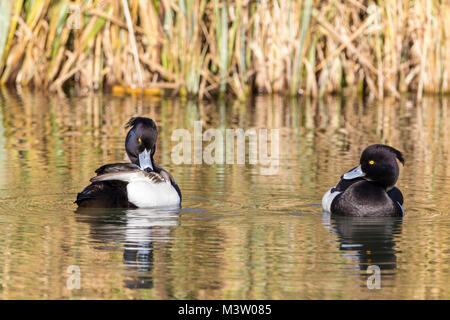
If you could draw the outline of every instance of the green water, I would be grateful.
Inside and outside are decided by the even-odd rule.
[[[73,98],[51,96],[38,92],[0,89],[0,299],[7,299],[394,299],[450,299],[450,213],[450,136],[449,98],[426,97],[420,102],[406,98],[381,102],[331,98],[320,101],[259,96],[245,104],[234,101],[195,102],[174,99],[122,97],[101,95]],[[160,128],[155,159],[175,177],[183,193],[183,201],[181,210],[94,210],[78,213],[73,203],[77,193],[87,185],[96,168],[104,164],[125,161],[124,140],[126,133],[124,125],[130,117],[138,115],[152,117]],[[339,180],[340,175],[357,164],[362,150],[371,143],[386,143],[403,151],[406,161],[397,185],[405,196],[406,216],[402,219],[336,219],[323,214],[320,205],[322,195]],[[185,129],[192,133],[197,120],[202,120],[203,129],[279,129],[279,166],[275,175],[262,175],[260,164],[174,164],[171,153],[176,143],[170,138],[175,129]],[[374,265],[381,269],[380,289],[369,289],[367,268]],[[67,286],[69,266],[78,266],[80,271],[80,289]]]

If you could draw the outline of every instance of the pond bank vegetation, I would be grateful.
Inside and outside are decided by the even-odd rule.
[[[84,92],[113,89],[118,92],[158,94],[166,90],[185,96],[209,97],[229,93],[243,99],[255,92],[311,95],[316,97],[351,90],[382,99],[385,95],[397,97],[404,92],[414,92],[419,99],[426,93],[450,93],[450,6],[448,1],[434,0],[382,0],[376,1],[356,0],[336,1],[294,0],[288,1],[210,0],[71,0],[3,0],[0,4],[0,83],[39,87],[61,92],[68,86]]]

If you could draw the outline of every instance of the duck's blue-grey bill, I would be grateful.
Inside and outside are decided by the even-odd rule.
[[[145,168],[150,168],[150,170],[153,170],[153,168],[151,160],[151,150],[147,151],[148,150],[145,150],[139,154],[139,160],[140,168],[143,170],[147,169]]]
[[[365,175],[365,174],[362,170],[360,165],[354,169],[344,174],[343,177],[344,179],[349,180],[354,179],[360,177],[364,177]]]

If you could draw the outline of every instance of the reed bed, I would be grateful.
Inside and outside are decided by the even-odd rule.
[[[72,85],[83,92],[113,88],[141,93],[145,87],[155,94],[160,89],[169,89],[178,94],[205,97],[229,93],[243,99],[254,92],[304,94],[317,96],[351,90],[381,98],[387,95],[398,97],[402,92],[415,92],[420,99],[424,93],[450,93],[450,6],[448,0],[388,0],[370,1],[348,0],[342,1],[322,0],[251,1],[247,0],[74,0],[1,0],[0,5],[0,80],[2,84],[30,85],[61,92],[64,87]]]

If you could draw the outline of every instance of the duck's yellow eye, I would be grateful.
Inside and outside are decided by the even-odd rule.
[[[369,163],[371,165],[373,165],[375,162],[372,160],[370,160]]]
[[[141,143],[142,142],[141,138],[138,138],[138,142]]]

